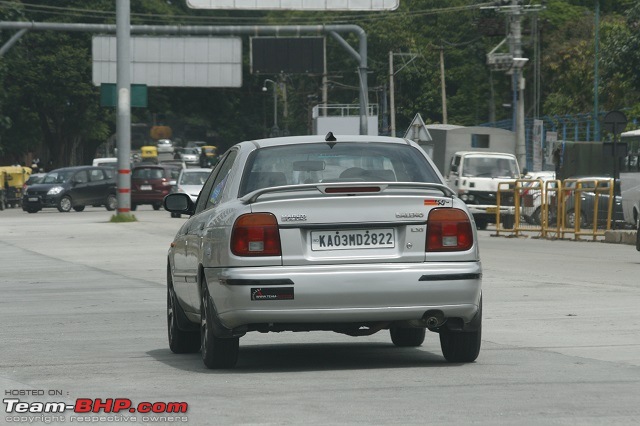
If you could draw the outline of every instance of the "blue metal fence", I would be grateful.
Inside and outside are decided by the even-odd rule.
[[[557,132],[557,141],[575,141],[588,142],[596,140],[596,134],[594,116],[591,112],[584,114],[578,114],[561,116],[557,115],[539,117],[538,119],[543,121],[542,143],[544,148],[546,148],[546,142],[545,137],[547,131]],[[533,143],[532,139],[534,118],[525,118],[525,133],[527,164],[527,169],[532,170],[533,160]],[[509,119],[499,121],[481,124],[480,126],[499,128],[513,130],[513,121]],[[599,115],[599,121],[603,119],[607,112],[601,112]]]

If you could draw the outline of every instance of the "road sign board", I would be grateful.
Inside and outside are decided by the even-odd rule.
[[[421,113],[417,113],[405,133],[404,138],[418,142],[428,142],[433,140],[420,114]]]
[[[118,99],[116,83],[102,83],[100,86],[100,106],[107,107],[116,107]],[[146,108],[148,105],[147,86],[140,84],[132,84],[130,94],[130,103],[131,107],[139,107]]]
[[[242,42],[240,37],[146,37],[131,37],[131,83],[144,84],[151,87],[242,87]],[[116,36],[94,36],[92,44],[93,68],[93,81],[96,86],[102,83],[115,83],[117,75]]]
[[[398,8],[400,0],[187,0],[187,4],[190,8],[199,9],[221,9],[268,10],[309,10],[332,11],[367,11],[394,10]]]
[[[625,128],[627,124],[627,118],[625,114],[619,111],[611,111],[605,115],[603,122],[603,126],[605,130],[616,135],[620,134]]]

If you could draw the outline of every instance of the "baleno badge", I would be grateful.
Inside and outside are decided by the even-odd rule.
[[[424,213],[420,212],[408,212],[404,213],[396,213],[395,216],[397,218],[422,218],[424,217]]]
[[[295,221],[304,221],[308,220],[306,214],[293,214],[289,215],[282,215],[280,219],[284,222]]]

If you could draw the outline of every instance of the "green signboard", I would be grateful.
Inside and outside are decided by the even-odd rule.
[[[100,87],[100,105],[104,107],[117,107],[117,89],[116,84],[102,83]],[[145,108],[148,106],[147,97],[147,85],[139,84],[131,84],[131,107],[140,107]]]

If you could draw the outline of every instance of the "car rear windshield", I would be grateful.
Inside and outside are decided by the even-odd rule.
[[[132,173],[132,178],[143,179],[161,179],[165,177],[165,173],[164,169],[160,168],[135,168]]]
[[[241,196],[257,189],[276,186],[333,182],[382,182],[386,181],[409,182],[442,183],[437,174],[421,152],[409,145],[382,143],[351,143],[346,142],[337,144],[325,143],[288,145],[258,149],[249,160],[242,183]]]
[[[203,185],[209,176],[211,172],[206,172],[200,171],[194,172],[188,171],[190,172],[185,172],[181,175],[180,179],[179,184],[184,185]]]

